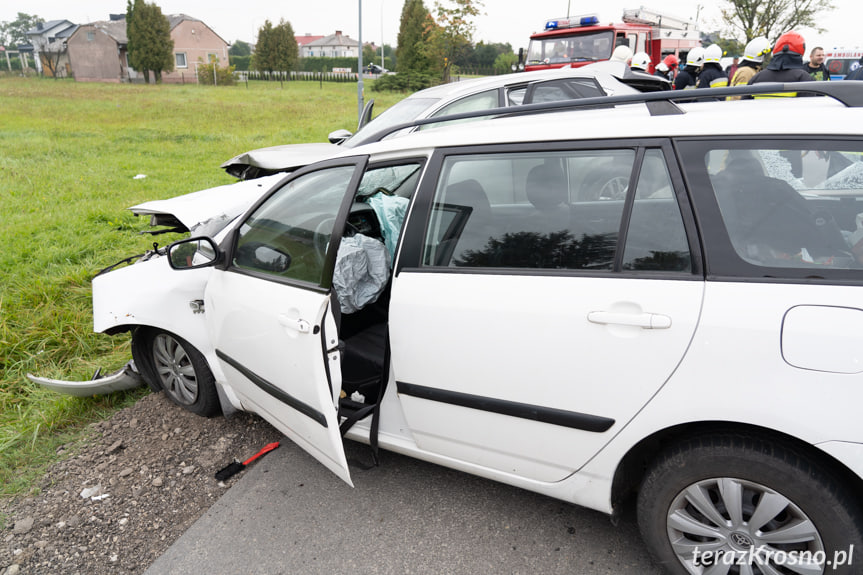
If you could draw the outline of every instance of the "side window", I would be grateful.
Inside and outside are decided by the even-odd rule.
[[[492,109],[500,106],[499,93],[497,89],[495,89],[462,98],[445,106],[434,113],[431,117],[437,117],[454,114]],[[443,124],[430,124],[421,127],[426,130]],[[455,123],[469,121],[474,121],[477,119],[470,119],[452,122]],[[451,124],[448,121],[447,125]]]
[[[645,153],[634,195],[629,193],[629,183],[636,159],[634,149],[605,149],[558,152],[506,153],[451,156],[444,160],[426,235],[422,262],[424,266],[487,268],[673,272],[690,274],[691,270],[690,252],[683,222],[664,157],[659,149],[649,149]],[[628,199],[632,202],[625,245],[621,253],[618,242]]]
[[[662,152],[658,149],[649,149],[645,153],[641,167],[631,212],[622,265],[623,270],[643,270],[669,272],[691,272],[691,265],[689,246],[681,214],[673,192],[671,179]]]
[[[767,145],[752,141],[733,146],[723,142],[722,147],[706,144],[690,146],[685,157],[686,170],[696,179],[706,177],[718,205],[724,229],[737,256],[749,264],[769,267],[804,268],[814,270],[863,268],[863,145],[859,142],[790,142]]]
[[[525,96],[527,90],[527,86],[519,86],[508,89],[507,94],[507,106],[514,106],[523,104]]]
[[[187,62],[185,53],[175,53],[175,64],[177,68],[187,68]]]
[[[539,82],[528,87],[525,103],[529,104],[603,96],[606,95],[594,78],[569,78]]]
[[[638,52],[642,52],[646,51],[646,37],[647,37],[646,33],[638,33],[637,38],[637,48],[633,51]]]
[[[452,156],[445,158],[437,187],[423,253],[423,266],[540,269],[613,270],[627,186],[636,154],[632,149],[558,152],[507,153]]]
[[[238,241],[231,261],[236,267],[261,273],[283,279],[296,280],[318,285],[322,282],[325,260],[336,216],[349,186],[355,166],[342,166],[309,173],[287,183],[249,216],[240,228]]]

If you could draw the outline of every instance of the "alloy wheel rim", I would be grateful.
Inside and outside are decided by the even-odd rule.
[[[195,370],[190,357],[181,344],[174,338],[166,334],[159,334],[154,338],[153,351],[156,371],[164,390],[175,400],[184,405],[191,405],[197,400],[198,386]]]

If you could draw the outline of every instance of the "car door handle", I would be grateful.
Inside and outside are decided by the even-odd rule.
[[[311,324],[303,319],[291,318],[284,314],[279,314],[278,319],[281,325],[289,329],[302,333],[310,333],[311,329]]]
[[[587,317],[590,322],[600,324],[629,325],[643,328],[644,329],[667,329],[671,327],[672,321],[670,317],[662,314],[646,313],[632,313],[601,311],[593,311],[588,313]]]

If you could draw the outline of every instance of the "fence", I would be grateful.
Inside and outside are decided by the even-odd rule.
[[[290,71],[234,71],[237,82],[246,82],[250,80],[271,81],[281,82],[286,81],[340,82],[350,82],[354,83],[358,81],[358,74],[353,72]],[[503,72],[486,67],[479,68],[473,67],[460,67],[452,73],[453,79],[462,77],[485,76],[509,72],[508,70]]]
[[[356,83],[358,80],[358,75],[352,72],[348,73],[342,72],[315,72],[293,71],[237,71],[234,73],[238,82],[245,82],[252,80],[281,82],[288,81],[338,82],[347,82]]]

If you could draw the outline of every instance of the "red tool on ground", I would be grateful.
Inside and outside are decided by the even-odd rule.
[[[279,447],[280,443],[278,442],[274,442],[268,444],[253,456],[242,462],[236,459],[227,466],[215,473],[215,478],[220,481],[223,481],[242,471],[245,467],[256,459]]]

